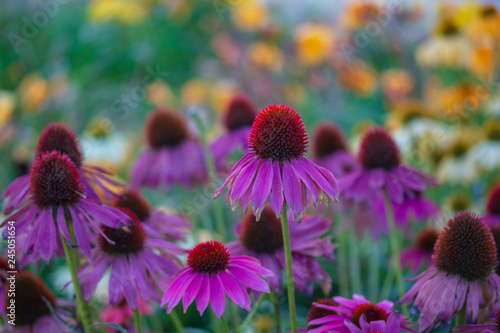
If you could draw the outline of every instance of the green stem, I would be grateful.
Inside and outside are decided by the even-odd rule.
[[[215,191],[217,182],[217,177],[215,169],[215,165],[210,148],[206,128],[202,120],[196,111],[193,113],[193,117],[197,125],[200,130],[205,154],[205,158],[209,176]],[[224,217],[222,207],[219,200],[215,200],[214,205],[215,216],[217,231],[220,235],[223,244],[226,240],[226,226],[224,222]]]
[[[258,300],[254,305],[251,312],[249,313],[243,322],[237,330],[237,332],[245,332],[246,329],[250,323],[257,313],[260,307],[266,296],[266,294],[262,293],[261,294]]]
[[[351,244],[349,254],[349,260],[350,264],[349,267],[350,271],[350,275],[352,282],[353,288],[352,293],[362,293],[362,289],[360,271],[359,256],[360,258],[359,251],[358,240],[356,235],[356,231],[354,227],[348,229],[349,244]]]
[[[466,324],[466,308],[467,300],[466,300],[463,307],[457,316],[456,325],[456,327],[461,326]]]
[[[276,292],[275,292],[273,288],[270,288],[271,293],[271,297],[274,308],[275,326],[276,324],[276,332],[279,333],[281,332],[281,327],[280,310],[280,306],[278,300],[278,296]]]
[[[142,333],[141,319],[138,307],[137,306],[134,312],[134,322],[136,330],[136,333]]]
[[[394,281],[395,275],[394,267],[390,266],[387,271],[386,276],[383,283],[381,292],[380,293],[379,299],[384,300],[390,299],[389,298],[391,293],[392,285]]]
[[[239,320],[238,307],[236,303],[231,302],[230,305],[231,314],[232,318],[231,322],[233,331],[236,332],[237,332],[239,324]]]
[[[371,255],[369,261],[369,298],[372,302],[376,302],[377,300],[379,284],[379,261],[378,244],[375,242],[372,247],[371,251]]]
[[[175,309],[173,309],[169,315],[171,319],[177,333],[184,333],[184,329],[181,321]]]
[[[230,332],[229,329],[227,322],[224,317],[224,315],[222,315],[220,319],[220,320],[222,324],[223,330],[225,333],[229,333]]]
[[[296,309],[293,277],[291,248],[289,228],[288,221],[286,204],[281,215],[282,228],[284,245],[286,264],[287,287],[288,293],[288,297],[291,329],[292,333],[297,333]]]
[[[210,319],[212,330],[212,331],[216,333],[220,333],[221,331],[220,326],[218,323],[218,319],[216,315],[213,311],[209,311],[210,315]]]
[[[84,328],[85,333],[93,333],[94,331],[89,313],[83,295],[80,284],[78,279],[77,270],[77,262],[74,261],[75,256],[73,253],[76,249],[70,247],[67,243],[66,239],[60,233],[60,235],[68,265],[70,271],[73,284],[77,303],[77,309]],[[74,233],[72,222],[68,218],[67,222],[72,244],[76,244],[76,239]],[[65,223],[62,220],[61,223]]]
[[[347,264],[347,252],[346,229],[339,236],[339,245],[337,253],[338,253],[337,260],[337,265],[338,271],[337,275],[339,279],[339,283],[340,295],[344,297],[349,297],[349,281],[348,276],[346,273],[348,269]]]
[[[392,207],[389,196],[386,189],[384,191],[385,207],[387,218],[389,222],[390,232],[390,244],[392,257],[396,278],[399,293],[399,297],[403,296],[405,292],[403,282],[402,271],[400,263],[400,258],[399,256],[400,252],[398,239],[397,232],[395,225],[393,212]],[[408,310],[405,304],[402,304],[403,313],[406,317],[410,317],[409,316]]]

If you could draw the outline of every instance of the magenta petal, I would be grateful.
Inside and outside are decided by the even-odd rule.
[[[320,200],[319,194],[317,190],[317,186],[312,182],[309,176],[305,171],[300,162],[292,162],[291,165],[295,172],[300,178],[304,183],[312,194],[316,203]]]
[[[256,171],[257,171],[261,163],[261,159],[256,159],[247,166],[240,173],[235,181],[231,194],[230,198],[232,203],[237,202],[245,193],[249,187],[252,183],[256,175]]]
[[[260,277],[256,274],[246,269],[236,266],[229,266],[228,270],[236,279],[236,280],[250,288],[258,291],[268,293],[270,292],[269,287],[265,280]]]
[[[275,162],[273,165],[273,182],[270,197],[270,204],[275,213],[279,216],[283,210],[284,202],[284,196],[282,180],[282,176],[281,167],[279,163]]]
[[[295,218],[299,217],[306,203],[301,201],[301,183],[299,177],[295,173],[290,163],[285,162],[283,165],[283,187],[286,200],[293,212]]]
[[[109,300],[110,304],[114,305],[117,302],[119,298],[119,294],[121,289],[121,285],[119,275],[119,271],[117,270],[113,268],[111,271],[111,274],[109,282],[109,292],[108,290],[109,296]]]
[[[194,300],[198,294],[203,281],[204,275],[202,274],[196,274],[193,279],[191,283],[187,289],[183,298],[183,308],[185,314],[189,306]]]
[[[219,274],[221,281],[225,291],[232,301],[239,305],[241,307],[249,311],[250,313],[251,309],[250,305],[247,301],[245,294],[248,296],[248,294],[241,288],[239,283],[229,274],[223,271],[219,272]]]
[[[38,235],[38,241],[40,245],[40,250],[42,259],[47,263],[49,262],[52,255],[54,251],[57,240],[56,237],[59,236],[55,226],[55,222],[52,215],[52,209],[48,209],[44,211],[45,215],[45,222]]]
[[[90,242],[88,237],[87,232],[84,226],[84,222],[79,218],[77,211],[70,207],[68,209],[71,215],[73,223],[75,235],[77,241],[79,246],[90,261],[92,260],[91,253]]]
[[[169,287],[167,291],[172,289],[173,292],[167,309],[167,313],[170,313],[173,309],[180,301],[184,295],[185,291],[189,286],[194,277],[197,273],[192,270],[193,269],[188,269],[176,278],[174,281]]]
[[[272,183],[273,179],[273,170],[272,161],[266,160],[262,162],[260,170],[255,179],[252,192],[252,202],[254,207],[254,211],[262,206],[266,202],[268,197],[271,190]]]
[[[225,293],[221,282],[218,274],[212,274],[209,276],[210,282],[210,303],[213,310],[219,319],[221,317],[225,309]]]
[[[209,275],[205,273],[203,275],[203,280],[199,290],[199,292],[196,298],[196,302],[197,308],[201,316],[204,312],[208,305],[210,298],[210,282]]]

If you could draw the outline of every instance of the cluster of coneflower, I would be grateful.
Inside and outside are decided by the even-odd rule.
[[[3,193],[5,222],[14,221],[17,235],[19,272],[16,278],[17,326],[4,325],[3,332],[94,332],[101,323],[90,315],[88,304],[101,280],[109,273],[107,289],[110,304],[132,309],[136,333],[142,330],[140,304],[159,303],[172,317],[179,332],[183,325],[173,310],[182,302],[184,313],[194,301],[201,316],[210,305],[225,332],[231,331],[224,315],[229,304],[235,304],[251,313],[255,312],[269,293],[277,308],[275,327],[285,326],[279,316],[278,294],[286,291],[291,332],[429,332],[436,327],[454,324],[456,332],[500,332],[496,313],[500,299],[500,279],[497,273],[497,250],[495,239],[500,233],[500,189],[493,192],[485,218],[473,212],[462,212],[452,217],[441,231],[426,227],[417,235],[414,248],[401,250],[399,233],[412,233],[411,224],[437,216],[439,209],[425,194],[426,186],[438,186],[434,179],[403,163],[398,147],[385,129],[378,127],[368,130],[361,141],[358,156],[352,155],[340,129],[333,124],[322,125],[316,131],[313,162],[306,158],[309,141],[302,119],[292,107],[280,104],[267,106],[260,113],[246,96],[235,96],[228,107],[223,121],[227,132],[210,145],[205,137],[202,142],[190,131],[185,118],[173,109],[153,110],[146,121],[145,138],[147,147],[132,167],[130,185],[120,184],[107,170],[85,164],[77,136],[64,124],[51,124],[41,133],[30,172],[14,181]],[[328,294],[347,272],[331,277],[318,262],[318,256],[334,262],[336,245],[331,242],[334,216],[343,216],[336,230],[371,234],[375,243],[381,234],[388,233],[393,277],[399,292],[398,310],[388,299],[374,303],[355,293],[351,299],[339,296],[320,300],[311,306],[306,328],[298,328],[294,289],[311,294],[316,283]],[[168,194],[174,184],[189,188],[215,182],[216,174],[227,171],[226,180],[215,193],[216,201],[227,189],[226,200],[235,211],[240,205],[245,215],[234,231],[237,240],[226,243],[226,229],[230,224],[216,206],[218,237],[186,249],[177,242],[192,237],[189,217],[154,209],[139,189],[146,187]],[[28,264],[43,261],[49,265],[53,256],[66,258],[77,303],[76,307],[58,298],[37,275],[23,268]],[[1,259],[2,314],[12,298],[3,284],[8,265]],[[403,271],[407,266],[415,273],[426,267],[409,290],[404,289]],[[238,333],[246,330],[252,316],[240,321],[238,311],[231,321]],[[237,149],[246,154],[235,164],[230,161]],[[338,201],[342,200],[332,208],[326,204]],[[359,244],[349,243],[348,248],[356,248]],[[350,277],[355,285],[359,276]]]

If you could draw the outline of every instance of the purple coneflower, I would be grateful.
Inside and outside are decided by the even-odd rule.
[[[496,225],[500,225],[500,185],[497,185],[491,192],[488,199],[486,206],[486,213],[483,218],[486,223],[491,226]]]
[[[335,332],[342,333],[349,333],[353,327],[362,328],[361,323],[363,316],[365,323],[370,324],[373,322],[381,322],[389,324],[388,320],[393,310],[394,304],[389,301],[383,301],[376,304],[371,303],[361,295],[354,294],[352,300],[341,297],[334,297],[333,300],[339,305],[333,305],[314,303],[314,306],[326,310],[332,311],[334,313],[307,322],[309,326],[316,326],[307,332],[312,333]],[[411,328],[412,322],[402,321],[400,330],[408,332],[417,332]],[[404,320],[404,316],[399,319]],[[391,325],[393,324],[391,320]]]
[[[473,322],[479,317],[480,310],[498,301],[500,292],[500,278],[495,272],[497,264],[497,253],[494,238],[487,225],[477,214],[469,212],[461,212],[449,221],[440,234],[434,248],[433,265],[420,275],[415,278],[416,282],[409,292],[400,299],[402,303],[413,303],[415,308],[420,312],[419,327],[419,332],[428,332],[441,323],[447,323],[465,307],[465,314],[467,319]]]
[[[93,236],[96,230],[100,230],[96,221],[116,229],[131,222],[126,215],[115,209],[101,205],[86,196],[86,192],[79,172],[72,160],[68,156],[57,151],[43,153],[37,160],[32,167],[29,186],[30,196],[26,205],[14,214],[6,218],[2,226],[6,225],[10,221],[15,221],[16,234],[21,235],[25,232],[29,233],[23,245],[23,252],[39,252],[43,260],[48,263],[51,257],[57,251],[59,232],[65,238],[68,244],[72,243],[67,221],[71,221],[77,243],[73,246],[79,246],[87,257],[91,260],[91,250],[89,237]],[[7,234],[7,227],[4,231],[4,238]]]
[[[318,165],[331,171],[337,178],[341,178],[343,175],[355,170],[360,169],[359,163],[353,154],[349,150],[344,135],[339,127],[334,124],[327,123],[318,126],[315,132],[315,137],[313,149],[314,160]]]
[[[271,271],[261,266],[257,259],[243,256],[232,256],[227,247],[216,241],[210,241],[196,245],[189,253],[186,267],[177,272],[174,280],[168,288],[161,301],[162,307],[168,304],[167,313],[171,312],[178,303],[183,299],[184,313],[191,303],[196,299],[197,309],[202,316],[210,301],[211,306],[217,317],[221,318],[225,308],[226,293],[231,300],[246,310],[251,311],[251,302],[246,287],[259,292],[269,293],[270,289],[267,283],[262,277],[274,275]]]
[[[399,149],[387,131],[379,126],[368,131],[363,137],[358,158],[363,168],[351,172],[342,177],[339,185],[345,199],[352,199],[356,201],[362,201],[367,200],[373,203],[380,198],[382,189],[386,190],[391,200],[396,203],[402,203],[406,197],[412,198],[415,192],[423,192],[428,185],[437,185],[437,183],[430,177],[408,166],[401,163],[401,158]]]
[[[185,240],[187,234],[192,227],[192,224],[180,215],[172,214],[165,212],[160,209],[153,209],[148,200],[141,192],[135,189],[127,189],[117,195],[113,202],[113,207],[129,209],[131,211],[138,217],[141,222],[143,229],[145,230],[149,237],[160,238],[165,238],[170,241]]]
[[[337,200],[337,182],[331,172],[314,164],[304,157],[308,144],[308,137],[305,127],[299,114],[289,106],[279,104],[266,107],[257,117],[252,128],[249,140],[250,151],[237,163],[228,176],[226,181],[216,192],[215,198],[221,195],[224,189],[228,186],[229,190],[226,198],[235,210],[239,203],[245,212],[251,203],[254,208],[254,213],[258,218],[264,208],[268,199],[274,212],[279,216],[287,203],[293,212],[294,219],[301,220],[306,212],[306,207],[312,195],[314,204],[320,203],[323,198],[327,201]]]
[[[160,302],[160,287],[157,282],[160,277],[169,277],[182,265],[177,256],[186,253],[183,249],[172,243],[158,239],[148,239],[139,219],[130,211],[130,210],[122,209],[133,221],[134,225],[117,229],[102,225],[102,233],[97,246],[93,251],[94,262],[84,264],[80,269],[78,274],[84,296],[87,301],[92,297],[99,282],[107,271],[111,270],[109,285],[109,304],[116,304],[122,296],[126,299],[128,305],[135,310],[140,296],[145,302],[152,300],[156,302]],[[112,244],[106,239],[113,240]]]
[[[487,321],[487,323],[481,324],[477,324],[463,325],[455,327],[452,331],[454,333],[500,333],[500,310],[498,310],[493,318]]]
[[[368,322],[365,314],[362,316],[360,322],[360,328],[351,322],[346,321],[346,325],[351,333],[397,333],[401,332],[401,317],[399,313],[395,312],[390,314],[387,321],[383,320]]]
[[[11,303],[11,300],[15,302],[15,308],[13,312],[15,316],[15,325],[5,324],[0,332],[11,333],[53,332],[68,333],[75,332],[71,327],[75,327],[76,321],[74,318],[74,309],[66,304],[65,300],[58,300],[54,294],[42,280],[32,272],[23,270],[17,273],[15,277],[15,295],[9,292],[9,288],[6,287],[2,295],[2,305],[1,312],[4,316],[12,312],[8,307]],[[51,310],[48,304],[52,307],[54,314]]]
[[[75,165],[80,176],[87,197],[100,202],[100,198],[94,189],[90,184],[95,184],[107,195],[111,197],[115,194],[108,186],[119,186],[120,184],[111,178],[111,174],[107,171],[99,167],[87,165],[83,163],[83,155],[78,138],[74,132],[66,125],[61,123],[52,123],[45,128],[40,135],[35,154],[35,161],[43,154],[54,150],[67,155]],[[9,200],[2,212],[6,215],[19,208],[29,199],[30,191],[30,181],[31,175],[29,173],[18,178],[11,183],[2,195],[2,200]]]
[[[218,170],[222,170],[226,166],[227,158],[230,155],[238,149],[241,149],[244,153],[248,153],[248,141],[252,126],[254,122],[258,112],[252,101],[247,96],[240,94],[236,94],[230,101],[225,111],[223,121],[225,127],[227,132],[221,136],[211,145],[211,150]]]
[[[324,269],[318,263],[316,257],[323,257],[335,261],[334,251],[337,245],[331,243],[331,237],[319,238],[330,229],[332,221],[322,216],[306,216],[300,224],[290,216],[289,223],[292,248],[293,278],[295,284],[298,289],[308,293],[312,293],[312,283],[318,283],[327,294],[331,287],[331,279]],[[270,206],[266,206],[263,211],[259,223],[251,212],[246,215],[241,223],[236,226],[236,235],[240,240],[227,244],[233,255],[247,255],[257,258],[264,266],[273,272],[274,276],[269,278],[270,286],[277,291],[282,287],[282,274],[286,267],[281,220],[277,217]]]
[[[421,222],[430,218],[438,216],[439,210],[438,206],[431,200],[425,197],[425,195],[421,192],[415,192],[411,191],[406,193],[402,202],[399,203],[391,200],[391,204],[393,211],[395,224],[398,226],[403,227],[407,226],[411,221],[417,222]],[[381,195],[374,205],[373,210],[384,219],[387,220],[384,197]]]
[[[323,298],[313,303],[309,311],[307,318],[307,323],[312,321],[318,319],[331,315],[335,314],[338,312],[318,307],[314,304],[316,304],[332,306],[336,306],[340,305],[331,298]],[[307,328],[298,328],[298,332],[302,333],[306,333],[313,329],[320,327],[320,325],[308,325]]]
[[[400,255],[402,268],[409,267],[412,273],[416,273],[424,266],[432,264],[432,256],[435,244],[438,238],[439,233],[436,229],[432,228],[425,228],[417,234],[416,240],[414,245],[408,248],[402,250]]]
[[[135,163],[131,175],[131,181],[132,187],[149,187],[155,189],[161,187],[170,188],[174,183],[190,188],[207,180],[208,176],[205,164],[203,145],[191,135],[184,117],[179,113],[171,109],[159,108],[150,113],[145,123],[145,139],[148,147]]]

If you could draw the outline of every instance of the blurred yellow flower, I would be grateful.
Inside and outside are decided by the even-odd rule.
[[[471,47],[464,35],[461,32],[459,28],[451,19],[446,18],[437,23],[434,31],[436,35],[418,47],[416,53],[416,59],[419,64],[426,67],[438,67],[442,66],[449,67],[465,67],[470,56]]]
[[[484,5],[480,10],[476,20],[471,23],[468,29],[469,34],[472,40],[483,39],[489,40],[494,39],[498,44],[498,40],[500,37],[500,14],[497,8],[493,5]]]
[[[240,0],[233,10],[232,16],[232,20],[235,26],[241,30],[248,31],[254,31],[258,30],[263,27],[268,23],[269,19],[269,13],[267,8],[264,4],[257,0]]]
[[[369,67],[366,63],[360,60],[354,60],[343,66],[339,66],[337,69],[338,73],[338,79],[340,84],[344,89],[349,90],[361,96],[365,97],[371,95],[375,90],[377,86],[377,80],[373,69]]]
[[[229,102],[232,97],[233,97],[237,90],[237,86],[234,82],[228,81],[220,81],[222,82],[217,82],[211,86],[210,99],[210,103],[212,110],[219,114],[221,114]]]
[[[15,105],[15,101],[14,94],[10,92],[6,91],[0,91],[0,129],[1,129],[9,122],[12,117],[14,110]]]
[[[359,29],[363,28],[365,24],[372,20],[380,14],[381,8],[379,5],[372,1],[363,1],[356,0],[347,2],[345,13],[341,17],[342,25],[351,30]]]
[[[471,72],[479,76],[486,76],[490,74],[495,71],[495,66],[499,64],[495,62],[495,53],[499,52],[495,52],[494,45],[483,45],[478,47],[473,50],[469,59],[468,67]]]
[[[280,49],[273,45],[268,44],[263,42],[257,42],[250,45],[248,51],[248,55],[252,62],[258,66],[272,71],[279,71],[282,69],[284,60],[283,54],[281,53]]]
[[[132,0],[92,0],[88,8],[88,13],[90,20],[99,23],[105,23],[114,20],[120,21],[121,23],[128,24],[135,24],[145,19],[149,13],[150,5],[148,1]]]
[[[423,103],[422,101],[414,99],[408,99],[397,103],[392,109],[388,119],[387,124],[388,128],[392,130],[396,130],[406,125],[415,119],[426,118],[435,118],[435,115],[430,111],[428,106]]]
[[[465,80],[456,85],[442,89],[438,95],[439,99],[437,103],[447,117],[452,118],[467,118],[470,111],[474,112],[480,109],[484,101],[489,100],[489,94],[487,89],[470,81]]]
[[[389,101],[393,102],[401,99],[408,95],[414,88],[415,84],[415,81],[411,74],[403,69],[389,69],[382,73],[381,79],[381,83],[382,89],[389,100]]]
[[[196,105],[200,105],[206,103],[208,99],[210,91],[210,85],[207,81],[200,79],[191,79],[185,83],[181,89],[181,97],[182,105],[186,107]]]
[[[170,105],[174,104],[174,96],[170,87],[167,83],[163,81],[157,80],[147,86],[146,93],[146,97],[149,103],[153,104],[155,106]]]
[[[20,105],[23,112],[37,112],[44,105],[47,100],[50,91],[48,82],[39,74],[30,74],[24,78],[19,87],[18,90],[20,101]]]
[[[462,28],[467,26],[476,19],[480,12],[480,4],[476,1],[466,1],[451,9],[449,4],[443,8],[442,7],[442,12],[446,15],[453,14],[453,20],[458,27]]]
[[[267,315],[262,315],[258,317],[253,320],[253,326],[256,332],[261,333],[269,333],[273,332],[274,328],[274,322],[273,318],[269,315],[265,314]]]
[[[297,54],[299,62],[306,66],[317,66],[322,64],[331,56],[333,45],[333,34],[331,28],[325,25],[306,23],[298,28],[295,34],[295,39]]]

